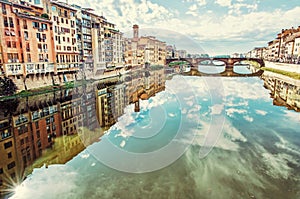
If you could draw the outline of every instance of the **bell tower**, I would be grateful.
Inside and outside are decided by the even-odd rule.
[[[139,36],[139,26],[135,24],[134,26],[133,24],[133,38],[136,42],[138,40]]]

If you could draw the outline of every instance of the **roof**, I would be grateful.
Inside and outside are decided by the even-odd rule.
[[[59,2],[52,0],[49,2],[52,4],[54,4],[60,6],[64,8],[70,9],[71,10],[76,11],[78,10],[74,7],[73,7],[70,5],[63,2]]]

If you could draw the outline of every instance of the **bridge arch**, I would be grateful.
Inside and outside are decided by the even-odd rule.
[[[212,61],[216,60],[217,61],[221,61],[225,63],[227,69],[228,68],[233,68],[235,63],[243,61],[250,61],[258,63],[260,68],[265,66],[265,64],[263,60],[262,59],[254,58],[180,58],[176,59],[172,58],[174,59],[166,59],[166,65],[168,65],[172,62],[177,61],[185,61],[189,63],[190,63],[191,67],[198,68],[198,66],[201,62],[206,61]]]

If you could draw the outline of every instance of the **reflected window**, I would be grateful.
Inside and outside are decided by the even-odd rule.
[[[15,167],[15,162],[14,161],[12,162],[11,163],[7,165],[7,169],[9,170]]]
[[[6,143],[4,145],[5,150],[6,149],[12,147],[12,141],[10,141]]]
[[[12,158],[12,153],[10,152],[7,154],[8,158],[8,159]]]

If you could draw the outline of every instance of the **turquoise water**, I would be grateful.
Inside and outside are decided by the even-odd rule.
[[[176,76],[166,82],[166,89],[150,99],[140,102],[140,112],[134,112],[134,105],[126,106],[124,113],[99,141],[89,146],[83,151],[64,165],[51,165],[36,169],[16,190],[16,194],[11,198],[162,198],[296,198],[300,198],[300,114],[282,107],[274,106],[268,90],[263,88],[263,81],[256,77],[251,78],[209,77],[186,77]]]

